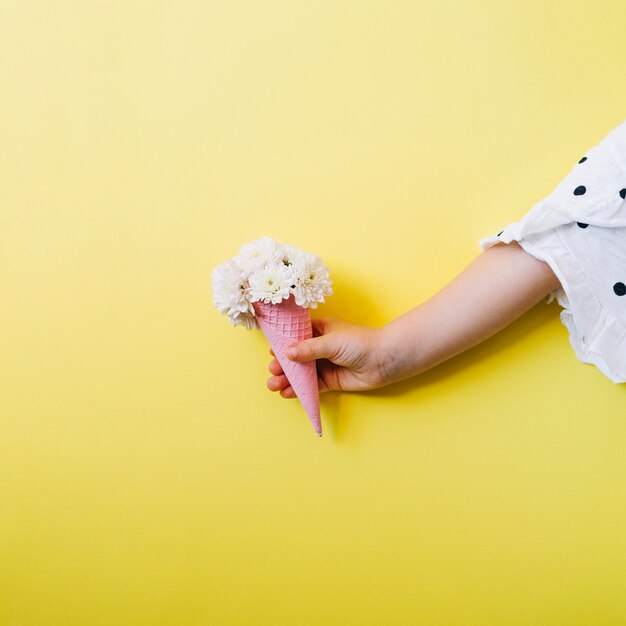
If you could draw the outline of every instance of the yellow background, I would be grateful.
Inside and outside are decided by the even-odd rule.
[[[212,307],[209,272],[246,242],[266,234],[313,251],[330,267],[336,293],[314,313],[379,326],[433,295],[479,254],[478,238],[497,232],[552,190],[590,146],[625,119],[626,5],[609,0],[556,2],[246,1],[61,1],[3,0],[0,6],[0,625],[4,626],[455,625],[612,625],[626,623],[626,390],[575,358],[556,302],[538,305],[494,338],[410,381],[368,393],[323,395],[323,437],[319,439],[298,403],[267,391],[269,351],[263,336],[232,325]]]

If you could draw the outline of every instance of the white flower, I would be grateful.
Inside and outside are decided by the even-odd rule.
[[[285,265],[290,266],[294,265],[297,260],[303,257],[306,253],[301,249],[293,245],[286,243],[280,243],[280,256],[279,260]]]
[[[222,314],[227,315],[233,325],[246,325],[249,330],[256,327],[257,323],[253,307],[249,300],[248,294],[249,286],[242,269],[234,259],[229,259],[215,268],[211,275],[211,280],[213,292],[213,302],[215,306]]]
[[[256,316],[253,314],[247,313],[243,313],[235,318],[231,317],[231,323],[236,326],[239,325],[245,325],[248,330],[252,330],[256,328],[260,328]]]
[[[323,263],[320,257],[304,252],[295,260],[293,267],[293,291],[297,305],[305,307],[316,308],[319,302],[325,302],[325,296],[333,294],[328,268]]]
[[[271,237],[266,236],[241,246],[239,255],[217,266],[211,274],[214,306],[223,314],[227,315],[233,325],[245,325],[248,330],[260,327],[257,320],[253,303],[261,301],[267,304],[277,304],[293,295],[297,306],[316,308],[319,302],[325,302],[325,296],[333,294],[328,269],[320,258],[293,245],[280,243]]]
[[[262,270],[256,271],[250,275],[249,280],[250,289],[249,291],[250,301],[255,302],[261,300],[266,303],[271,303],[276,304],[289,297],[290,293],[290,288],[293,283],[292,276],[292,268],[281,262],[272,261],[265,266]]]
[[[239,253],[235,259],[244,272],[246,277],[259,270],[263,269],[268,263],[281,261],[282,253],[278,242],[273,237],[265,236],[259,239],[243,245],[240,249]]]

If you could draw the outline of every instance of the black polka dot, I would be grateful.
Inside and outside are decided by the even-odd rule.
[[[588,227],[589,224],[587,223],[577,222],[577,225],[581,228],[583,229]]]
[[[586,161],[587,159],[586,155],[585,157],[581,158],[578,163],[582,163]]]
[[[586,187],[581,185],[576,188],[573,193],[575,195],[581,195],[585,194],[586,190]]]
[[[622,199],[626,199],[626,188],[624,188],[620,190],[619,194]]]
[[[626,295],[626,286],[623,282],[618,282],[613,285],[613,289],[616,295],[621,296]]]
[[[496,235],[499,236],[502,234],[503,230],[502,230]]]

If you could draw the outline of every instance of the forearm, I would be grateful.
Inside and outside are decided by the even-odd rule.
[[[561,284],[548,264],[537,259],[525,251],[515,242],[508,244],[498,244],[483,251],[455,278],[432,297],[408,312],[385,325],[381,332],[384,375],[387,383],[404,379],[426,370],[479,343],[497,332],[517,318]]]

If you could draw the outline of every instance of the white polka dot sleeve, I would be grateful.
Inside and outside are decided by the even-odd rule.
[[[477,240],[482,251],[499,242],[508,243],[515,240],[530,254],[548,263],[562,284],[547,297],[546,304],[555,298],[562,308],[560,320],[568,330],[570,343],[580,362],[594,365],[614,383],[626,382],[626,120],[585,153],[553,191],[537,203],[518,221],[510,223],[497,233]]]

